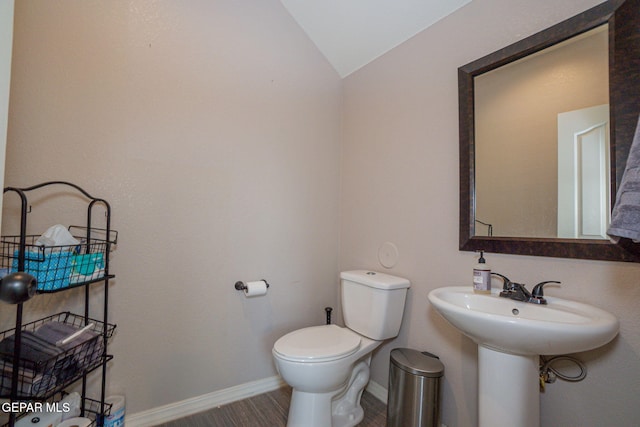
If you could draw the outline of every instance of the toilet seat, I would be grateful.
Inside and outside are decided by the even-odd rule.
[[[275,352],[283,359],[291,361],[308,362],[321,362],[339,359],[350,355],[356,352],[360,345],[361,340],[360,336],[351,330],[334,325],[325,325],[304,328],[289,333],[277,340],[273,347]]]

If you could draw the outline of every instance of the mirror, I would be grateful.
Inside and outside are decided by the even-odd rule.
[[[640,112],[640,29],[636,24],[640,19],[640,0],[619,0],[606,2],[552,27],[458,69],[459,81],[460,134],[460,249],[531,255],[640,262],[640,246],[624,239],[615,245],[605,236],[611,211]]]
[[[601,215],[599,224],[591,224],[596,218],[590,217],[609,208],[610,167],[608,159],[609,147],[608,40],[607,23],[551,47],[475,77],[474,82],[475,173],[476,235],[523,237],[581,237],[607,239],[608,215]],[[579,175],[572,173],[574,157],[582,160],[585,179],[574,182]],[[583,144],[573,144],[573,134],[583,132]],[[574,197],[566,187],[579,190],[587,197]],[[579,209],[573,209],[571,201],[584,200]],[[572,227],[577,223],[587,229]],[[595,175],[586,172],[595,169]],[[570,131],[559,132],[564,127]],[[489,224],[484,229],[478,225]],[[601,165],[604,173],[598,173]]]

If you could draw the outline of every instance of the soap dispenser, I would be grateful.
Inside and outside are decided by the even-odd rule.
[[[491,292],[491,270],[483,256],[483,251],[480,251],[480,257],[477,264],[474,266],[473,273],[473,286],[474,292],[479,293],[485,293],[487,294]]]

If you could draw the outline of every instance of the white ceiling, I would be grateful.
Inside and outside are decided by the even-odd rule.
[[[472,0],[281,0],[284,6],[334,67],[341,77],[345,77],[471,1]]]

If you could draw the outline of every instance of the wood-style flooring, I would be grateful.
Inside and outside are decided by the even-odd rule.
[[[157,426],[158,427],[285,427],[291,393],[289,386],[280,389],[226,405]],[[386,405],[365,390],[362,397],[361,402],[365,415],[359,426],[364,427],[386,427]]]

